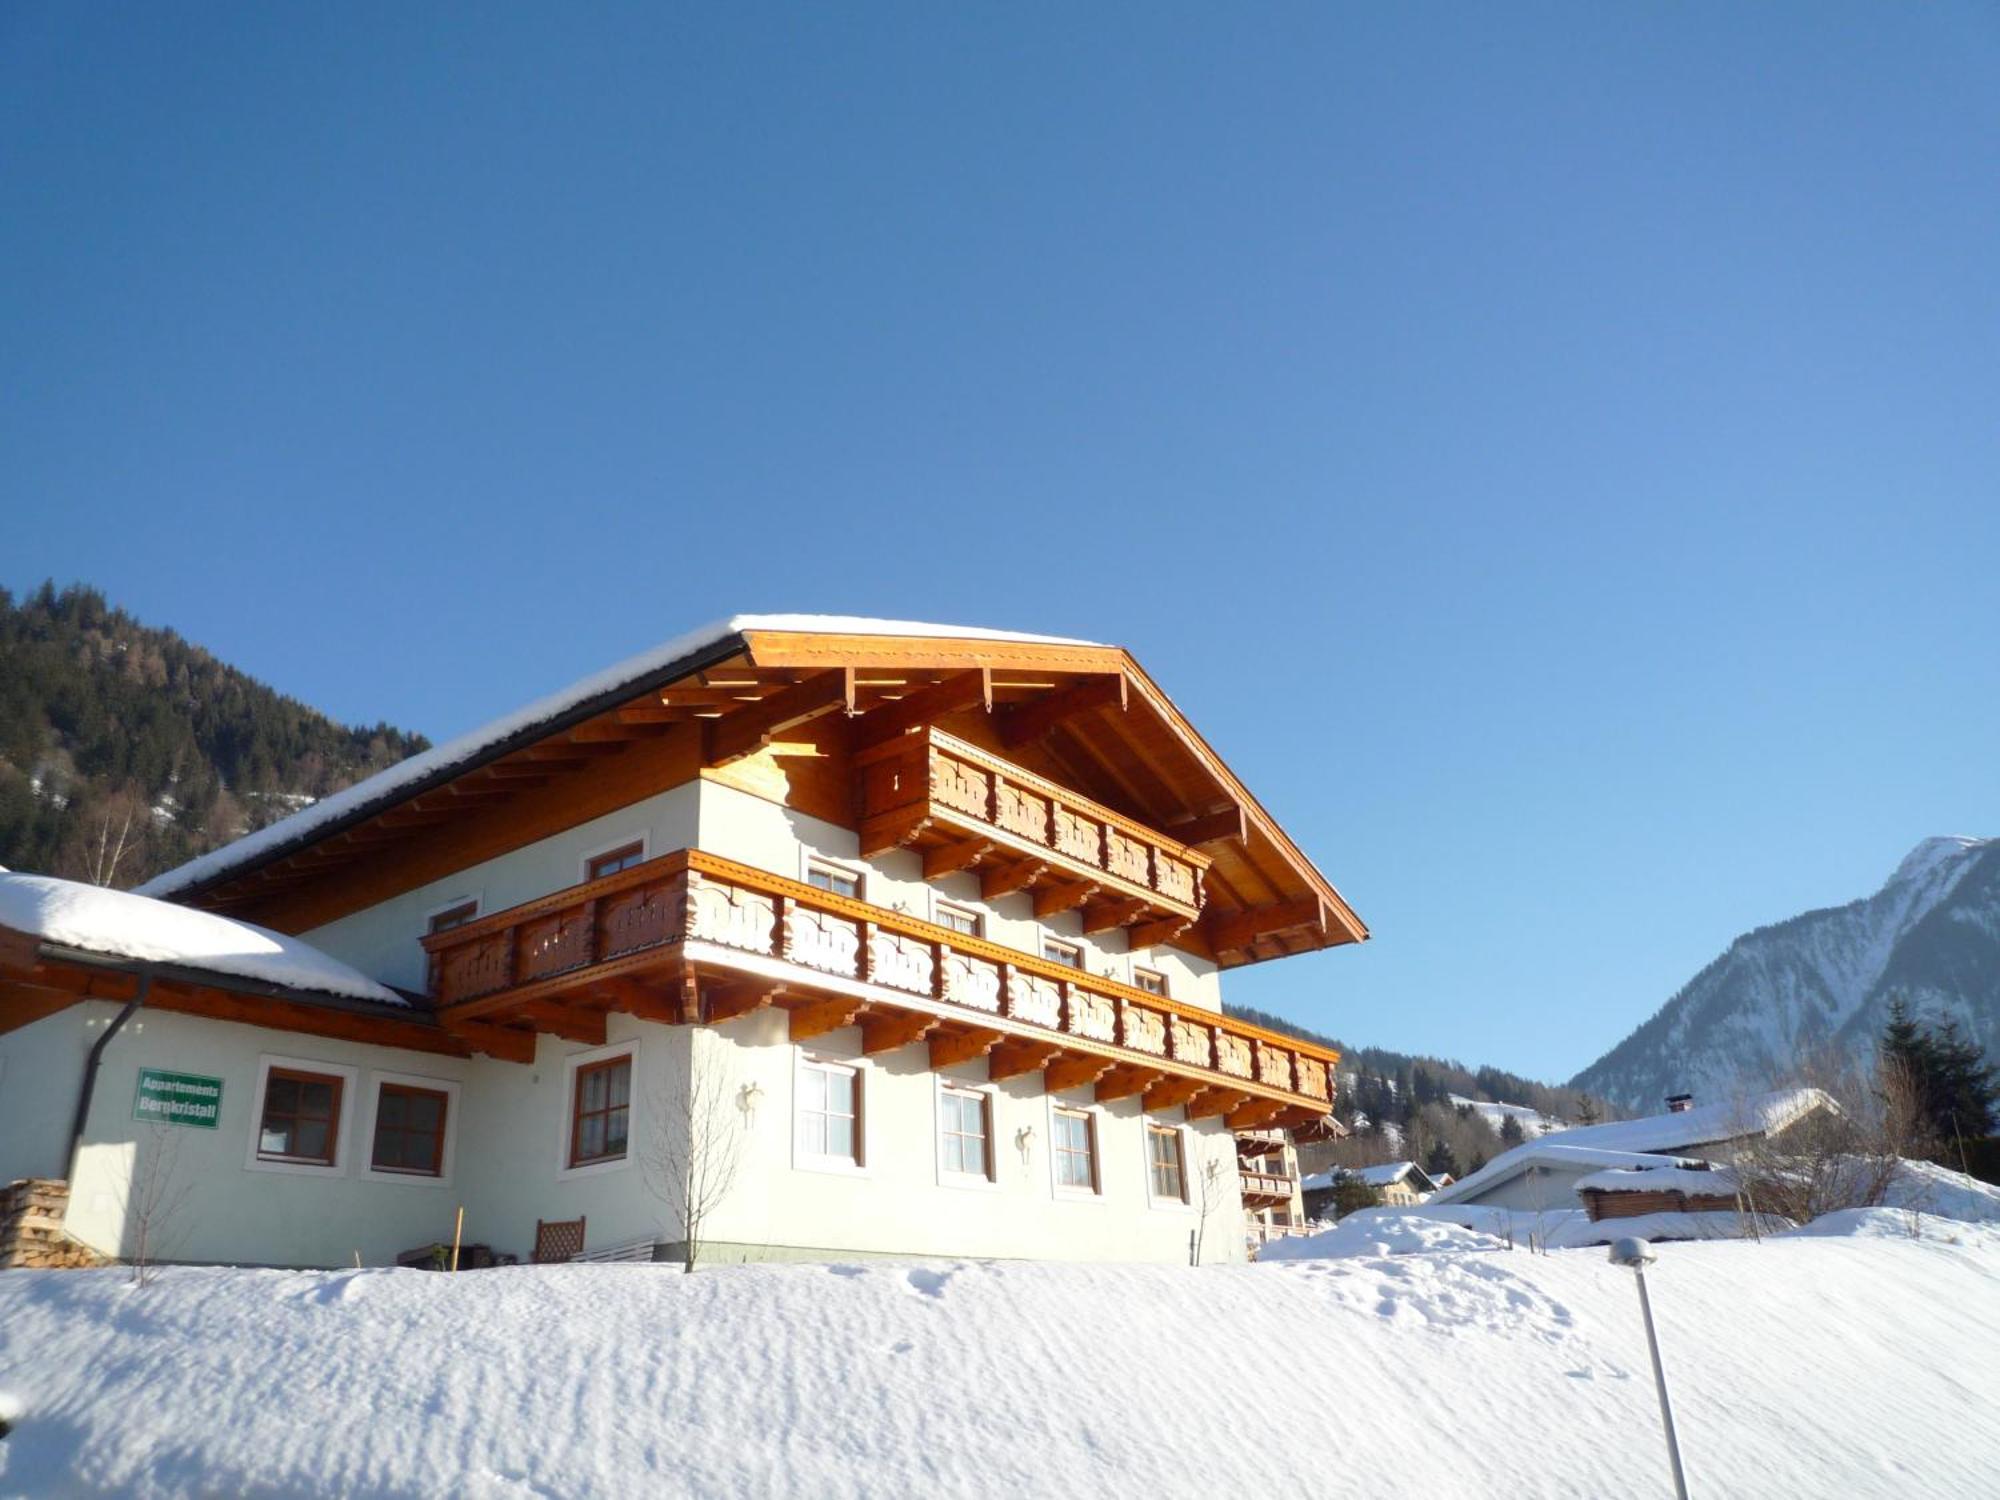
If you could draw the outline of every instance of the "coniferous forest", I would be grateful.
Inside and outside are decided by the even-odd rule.
[[[44,584],[22,599],[0,588],[0,865],[126,888],[429,747],[426,739],[388,725],[343,726],[228,665],[171,630],[144,626],[93,588]]]

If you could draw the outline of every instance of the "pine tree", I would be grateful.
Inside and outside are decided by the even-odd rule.
[[[1433,1144],[1425,1158],[1423,1165],[1425,1171],[1434,1178],[1442,1174],[1457,1175],[1458,1165],[1456,1157],[1448,1143],[1441,1139]]]
[[[1499,1132],[1501,1141],[1508,1147],[1520,1145],[1525,1141],[1525,1132],[1517,1116],[1508,1113],[1503,1119]]]
[[[1906,1092],[1919,1129],[1925,1134],[1932,1159],[1950,1165],[1962,1156],[1962,1143],[1994,1134],[2000,1104],[2000,1074],[1987,1062],[1981,1047],[1963,1035],[1955,1018],[1931,1025],[1913,1018],[1903,997],[1893,998],[1878,1048],[1878,1087],[1886,1099]]]

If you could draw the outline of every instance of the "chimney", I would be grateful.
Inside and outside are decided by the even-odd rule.
[[[1668,1113],[1673,1114],[1689,1112],[1693,1108],[1694,1096],[1690,1093],[1680,1093],[1667,1096],[1665,1101]]]

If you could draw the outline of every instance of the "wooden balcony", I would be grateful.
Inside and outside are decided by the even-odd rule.
[[[608,1009],[678,1024],[714,1023],[770,1005],[785,1009],[794,1040],[859,1025],[865,1053],[927,1042],[933,1067],[985,1056],[995,1079],[1041,1070],[1051,1092],[1093,1084],[1100,1100],[1138,1096],[1150,1110],[1186,1106],[1192,1117],[1223,1116],[1233,1128],[1253,1129],[1320,1119],[1331,1108],[1334,1054],[1235,1020],[697,850],[684,850],[429,937],[439,1021],[471,1046],[517,1060],[531,1059],[537,1029],[584,1041],[601,1040]]]
[[[1244,1169],[1240,1174],[1242,1185],[1242,1196],[1246,1205],[1255,1207],[1284,1205],[1290,1202],[1298,1184],[1291,1177]]]
[[[1170,940],[1191,926],[1201,913],[1208,856],[932,726],[891,740],[857,757],[863,856],[904,845],[922,851],[926,879],[977,867],[987,899],[1028,889],[1038,918],[1082,907],[1085,933],[1130,926],[1135,948]]]

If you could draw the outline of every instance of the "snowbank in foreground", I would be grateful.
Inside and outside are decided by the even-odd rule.
[[[0,1494],[721,1495],[1638,1495],[1667,1493],[1656,1409],[1631,1278],[1596,1252],[1487,1251],[1201,1269],[960,1264],[732,1268],[689,1277],[646,1265],[527,1268],[475,1273],[179,1271],[138,1292],[117,1271],[0,1274],[0,1387],[20,1394],[28,1411],[0,1451]],[[2000,1468],[2000,1407],[1981,1378],[2000,1339],[2000,1230],[1944,1223],[1957,1242],[1864,1237],[1666,1245],[1649,1277],[1693,1483],[1703,1496],[1977,1494]],[[1451,1440],[1382,1442],[1413,1425]]]

